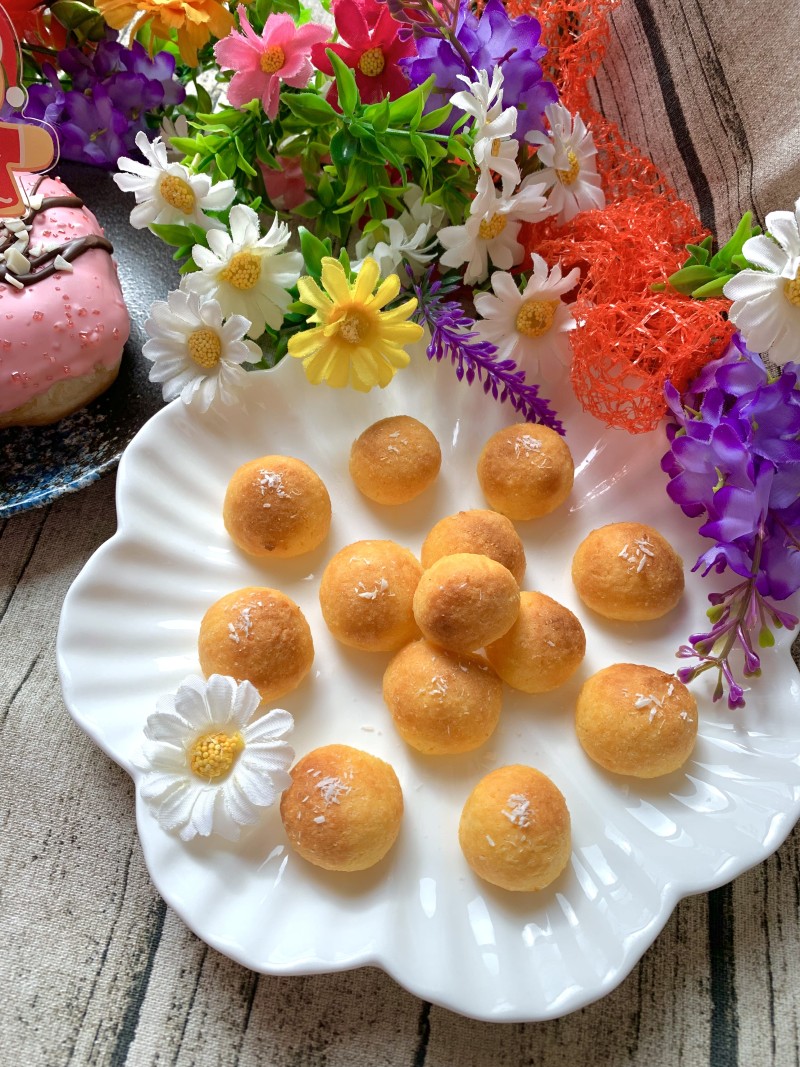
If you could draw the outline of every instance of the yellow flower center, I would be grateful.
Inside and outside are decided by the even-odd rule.
[[[182,178],[171,175],[163,175],[159,185],[159,192],[164,201],[172,207],[186,215],[191,214],[195,208],[196,196],[190,184]]]
[[[241,734],[237,732],[231,735],[222,732],[205,734],[196,740],[189,751],[191,771],[198,777],[209,780],[217,779],[229,773],[239,755],[243,751],[245,744]]]
[[[220,275],[221,280],[240,290],[251,290],[259,280],[261,272],[261,262],[258,256],[250,252],[243,251],[235,254]]]
[[[187,347],[191,359],[201,367],[209,369],[217,365],[220,361],[222,346],[218,334],[210,328],[203,327],[190,334],[187,340]]]
[[[494,213],[489,220],[484,219],[480,224],[478,232],[480,238],[488,241],[497,237],[503,232],[507,224],[506,216],[498,213]]]
[[[561,183],[568,186],[574,183],[578,176],[580,171],[580,166],[575,152],[571,148],[567,153],[567,158],[569,162],[569,169],[556,171],[557,176]]]
[[[260,68],[263,73],[272,74],[280,70],[285,65],[285,53],[281,46],[277,45],[270,45],[262,54],[260,60]]]
[[[363,74],[372,77],[377,77],[383,72],[385,65],[385,58],[383,52],[378,46],[365,51],[361,56],[358,63],[359,67]]]
[[[548,301],[531,299],[523,303],[517,315],[515,325],[517,332],[530,337],[540,337],[549,330],[552,325],[555,313],[560,301]]]
[[[366,315],[360,310],[350,309],[345,314],[340,322],[339,335],[342,339],[355,346],[363,342],[369,331],[369,321]]]
[[[794,306],[800,308],[800,268],[794,279],[786,281],[784,285],[784,293],[788,301]]]
[[[501,145],[501,141],[498,137],[492,140],[491,149],[491,156],[496,158],[500,155]]]

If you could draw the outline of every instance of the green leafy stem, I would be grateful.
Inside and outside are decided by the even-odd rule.
[[[740,270],[750,267],[742,252],[746,240],[763,232],[758,226],[752,227],[752,212],[746,212],[733,235],[716,253],[712,255],[712,239],[710,235],[698,244],[690,244],[686,246],[689,257],[679,270],[668,278],[668,285],[682,294],[698,299],[722,296],[725,284]],[[651,287],[653,291],[664,291],[666,285],[658,284]]]

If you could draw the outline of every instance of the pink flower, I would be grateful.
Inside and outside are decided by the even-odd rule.
[[[278,156],[277,161],[281,166],[282,170],[276,170],[260,164],[266,191],[273,205],[280,210],[291,211],[309,199],[306,187],[306,180],[298,157],[290,158]]]
[[[238,17],[242,32],[233,31],[213,47],[220,69],[236,71],[228,87],[229,102],[238,109],[259,96],[264,110],[270,120],[274,120],[278,113],[280,82],[299,88],[306,86],[313,72],[309,54],[312,45],[328,40],[330,34],[327,27],[311,22],[298,28],[289,14],[270,14],[260,36],[256,34],[247,18],[244,7],[239,5]]]

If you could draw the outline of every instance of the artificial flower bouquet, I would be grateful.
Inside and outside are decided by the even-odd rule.
[[[538,386],[567,374],[580,404],[600,420],[634,434],[654,430],[666,416],[668,493],[713,543],[694,569],[734,573],[739,580],[726,594],[711,594],[710,631],[693,635],[679,653],[691,661],[679,674],[684,681],[712,668],[732,708],[744,704],[744,679],[760,673],[758,647],[770,644],[775,626],[793,627],[798,620],[777,606],[800,587],[800,390],[795,359],[800,345],[800,208],[768,214],[763,234],[747,214],[730,239],[716,241],[657,168],[592,106],[589,85],[606,49],[608,15],[621,0],[487,0],[336,0],[312,11],[299,0],[260,0],[230,9],[215,0],[57,0],[49,8],[17,0],[11,11],[23,42],[30,117],[49,122],[58,132],[62,155],[116,168],[117,185],[135,198],[130,221],[174,247],[181,287],[153,307],[144,352],[165,395],[205,410],[213,403],[235,404],[249,367],[273,366],[286,355],[301,360],[309,383],[362,390],[386,386],[411,359],[406,346],[426,336],[427,358],[452,364],[457,379],[480,383],[489,398],[508,403],[525,419],[565,430]]]

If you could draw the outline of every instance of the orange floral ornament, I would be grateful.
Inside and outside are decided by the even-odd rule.
[[[96,0],[95,5],[111,28],[121,30],[133,20],[132,35],[136,33],[144,24],[149,23],[153,34],[160,39],[169,40],[174,30],[181,57],[186,64],[196,67],[198,49],[207,43],[212,35],[216,38],[224,38],[234,26],[234,20],[229,11],[216,0]]]

